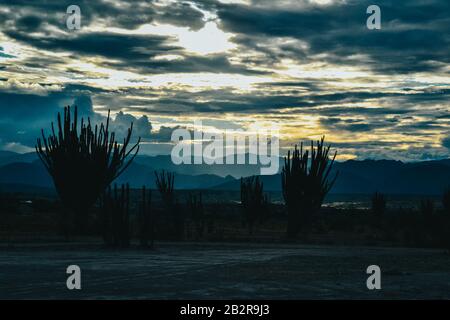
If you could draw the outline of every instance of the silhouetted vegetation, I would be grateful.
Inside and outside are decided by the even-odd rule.
[[[384,215],[386,210],[386,205],[387,201],[385,195],[381,193],[377,192],[375,192],[371,199],[371,208],[372,212],[374,215],[379,217]]]
[[[169,207],[173,206],[175,202],[174,185],[174,173],[167,172],[163,170],[160,172],[155,171],[156,183],[157,188],[160,193],[161,196],[164,203]]]
[[[288,213],[288,223],[287,232],[288,238],[293,238],[299,233],[302,228],[306,231],[311,222],[311,218],[320,208],[326,195],[330,190],[337,178],[337,174],[333,179],[328,179],[337,153],[336,151],[334,155],[330,161],[329,154],[330,146],[324,148],[324,136],[321,140],[316,142],[316,147],[312,140],[310,152],[307,150],[303,150],[303,142],[298,150],[296,145],[292,153],[289,151],[284,164],[281,175],[282,179],[282,190]]]
[[[174,182],[175,178],[174,173],[167,172],[163,170],[159,172],[155,171],[156,183],[157,188],[161,196],[165,209],[166,214],[165,218],[172,221],[172,230],[168,233],[172,234],[175,239],[180,240],[183,238],[184,232],[184,216],[183,212],[180,207],[175,196]]]
[[[360,196],[365,201],[362,207],[350,205],[346,207],[323,207],[316,213],[309,226],[308,238],[301,240],[311,244],[344,245],[365,245],[450,248],[450,218],[440,206],[435,206],[432,216],[425,216],[417,205],[417,197],[399,201],[407,207],[398,207],[399,198],[394,195],[389,195],[390,207],[383,215],[375,217],[370,206],[370,198]],[[199,191],[177,190],[177,196],[185,196],[188,202],[177,208],[183,212],[185,231],[182,238],[187,241],[254,242],[278,243],[285,239],[288,216],[287,207],[277,201],[278,194],[270,193],[276,200],[269,204],[269,214],[253,229],[253,234],[249,236],[248,227],[242,224],[245,215],[240,200],[240,192],[226,195],[220,192],[203,190],[200,197]],[[91,241],[102,235],[107,245],[116,248],[126,247],[133,239],[137,240],[139,245],[151,247],[153,242],[180,239],[180,234],[175,234],[175,223],[173,212],[169,212],[158,192],[153,192],[150,199],[150,190],[145,189],[145,200],[143,194],[143,189],[130,189],[122,195],[122,187],[105,190],[105,196],[92,209],[93,216],[97,217],[95,227],[89,229],[88,237],[74,238],[78,241]],[[24,195],[13,195],[16,204],[13,212],[0,217],[0,241],[20,242],[24,240],[29,241],[54,241],[62,238],[57,236],[56,220],[63,208],[51,198],[43,198]],[[142,202],[146,203],[147,223],[143,221],[142,210]],[[146,224],[148,233],[141,232]],[[46,204],[41,205],[41,198]],[[437,198],[429,199],[436,202]]]
[[[267,214],[268,206],[268,198],[266,194],[264,194],[263,185],[262,181],[260,181],[258,176],[253,176],[248,178],[241,178],[240,184],[241,202],[245,218],[245,224],[247,225],[249,233],[253,235],[254,227],[255,223],[262,220]]]
[[[141,247],[153,247],[154,245],[155,219],[152,213],[151,203],[152,199],[152,194],[151,190],[148,190],[148,195],[145,186],[143,186],[142,191],[142,197],[141,206],[139,214],[139,225],[140,231],[139,235]]]
[[[20,202],[18,198],[13,194],[0,193],[0,229],[5,235],[9,242],[11,229],[12,229],[15,216],[18,215]]]
[[[108,246],[124,248],[130,246],[132,239],[138,239],[141,247],[153,247],[155,240],[258,241],[280,241],[285,232],[291,240],[301,233],[308,236],[308,242],[335,244],[382,244],[433,247],[450,247],[450,188],[442,196],[442,208],[433,204],[436,199],[421,200],[420,205],[409,209],[395,208],[391,203],[389,212],[386,205],[386,195],[376,192],[370,199],[369,207],[341,209],[327,207],[321,208],[325,197],[337,179],[337,175],[330,177],[336,154],[330,157],[330,146],[324,146],[324,137],[306,149],[301,145],[288,152],[281,174],[283,204],[269,203],[261,178],[256,176],[240,179],[240,193],[236,192],[232,201],[219,191],[213,201],[204,200],[204,193],[189,191],[185,207],[180,206],[177,198],[183,190],[175,191],[175,174],[164,171],[155,172],[157,194],[144,187],[133,192],[128,185],[111,188],[111,182],[127,168],[139,150],[139,141],[129,149],[132,130],[132,124],[121,146],[115,139],[114,133],[109,133],[109,114],[105,125],[92,127],[89,118],[86,124],[82,118],[79,133],[76,107],[73,116],[67,106],[63,121],[58,114],[57,133],[52,123],[52,135],[39,139],[36,148],[40,158],[52,176],[62,203],[68,210],[61,210],[60,204],[46,198],[20,199],[16,197],[0,196],[1,238],[19,231],[26,235],[31,229],[50,233],[56,230],[55,218],[58,214],[63,217],[66,231],[73,219],[69,216],[63,216],[61,212],[73,212],[79,227],[86,224],[88,210],[100,194],[102,200],[91,210],[98,223],[85,234],[98,236],[99,232]]]
[[[190,211],[190,217],[194,224],[195,230],[195,237],[197,240],[202,238],[204,234],[205,228],[205,217],[203,203],[202,198],[202,194],[201,192],[197,194],[189,193],[188,198],[187,204]]]
[[[125,185],[122,185],[119,191],[116,184],[113,191],[110,187],[103,195],[102,200],[103,239],[107,245],[117,247],[128,247],[130,244],[130,195],[129,184]]]
[[[130,164],[139,151],[140,138],[137,143],[128,150],[133,128],[133,124],[129,127],[127,135],[121,144],[116,140],[115,133],[109,131],[110,118],[109,113],[105,124],[97,125],[93,128],[89,117],[86,123],[82,117],[80,127],[78,129],[78,115],[76,106],[72,117],[70,107],[64,107],[64,119],[58,112],[56,132],[52,121],[51,126],[52,133],[47,137],[42,129],[42,139],[38,138],[36,148],[37,154],[53,179],[55,187],[63,203],[68,210],[64,219],[65,234],[71,222],[71,213],[75,215],[74,219],[79,229],[85,229],[88,219],[88,211],[108,185],[122,173]],[[134,155],[127,159],[134,150]]]
[[[0,193],[0,216],[3,217],[6,215],[12,214],[16,214],[18,210],[19,204],[19,200],[14,194]]]

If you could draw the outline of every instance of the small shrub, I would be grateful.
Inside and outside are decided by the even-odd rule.
[[[255,222],[262,222],[263,216],[267,216],[268,206],[268,198],[263,189],[263,183],[260,181],[258,176],[253,176],[245,179],[241,177],[240,191],[241,189],[241,205],[243,209],[245,216],[246,224],[248,228],[250,234],[253,234]]]

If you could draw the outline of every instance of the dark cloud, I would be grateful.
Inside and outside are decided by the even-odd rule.
[[[68,34],[64,36],[47,36],[43,37],[15,31],[6,31],[3,33],[14,39],[21,41],[34,47],[53,51],[70,52],[76,55],[97,55],[112,59],[121,59],[133,61],[138,60],[148,59],[162,53],[168,53],[180,49],[169,44],[169,37],[154,35],[132,35],[108,33]]]
[[[171,24],[182,27],[188,26],[193,30],[197,30],[201,29],[204,25],[204,16],[202,12],[194,8],[190,3],[184,2],[171,3],[169,7],[166,7],[162,10],[157,11],[156,20],[162,23],[166,23]]]
[[[226,54],[212,54],[204,56],[186,53],[182,48],[172,44],[174,39],[168,36],[148,35],[131,35],[112,33],[69,34],[65,36],[35,36],[24,32],[10,31],[3,32],[10,37],[34,47],[51,51],[70,52],[73,58],[81,56],[100,56],[108,60],[103,64],[115,68],[147,74],[152,73],[181,72],[185,73],[198,72],[225,73],[254,74],[266,74],[267,72],[249,69],[243,65],[231,64]],[[155,59],[158,55],[175,54],[182,58],[169,61]],[[32,65],[39,66],[35,61],[31,61]]]
[[[16,144],[20,146],[34,147],[36,140],[41,134],[41,129],[45,130],[47,135],[50,131],[50,123],[56,121],[56,117],[57,113],[62,111],[65,105],[78,106],[79,116],[86,119],[90,118],[93,124],[105,122],[106,117],[98,113],[94,110],[90,96],[64,90],[60,92],[55,92],[42,96],[33,94],[5,93],[0,93],[0,125],[2,129],[0,132],[0,149],[6,145]],[[139,136],[144,139],[150,139],[152,126],[147,116],[137,117],[130,114],[119,112],[116,117],[111,120],[111,130],[115,132],[117,137],[121,140],[125,135],[132,122],[134,123],[133,140],[137,139]]]
[[[27,1],[16,1],[2,5],[16,12],[11,16],[5,15],[5,19],[0,22],[2,26],[2,33],[10,38],[36,48],[53,52],[70,53],[73,59],[78,59],[83,56],[88,57],[104,57],[103,65],[144,74],[174,72],[201,72],[222,73],[261,74],[266,73],[235,62],[231,63],[225,54],[198,55],[186,52],[184,48],[174,44],[176,39],[170,36],[126,34],[107,32],[70,32],[65,25],[65,9],[73,3],[69,1],[39,3]],[[128,29],[135,29],[140,26],[154,21],[182,27],[188,27],[192,30],[200,30],[204,25],[204,15],[190,2],[180,2],[165,6],[148,1],[143,2],[127,1],[122,0],[115,3],[105,3],[101,1],[80,1],[76,4],[81,8],[82,28],[88,29],[90,25],[100,21],[112,27],[118,27]],[[35,68],[59,64],[54,57],[37,57],[24,62],[24,65]],[[169,60],[154,59],[159,55],[174,54],[182,58],[174,60]]]
[[[34,1],[21,0],[15,0],[0,4],[14,11],[14,17],[5,14],[2,20],[5,24],[10,21],[14,22],[16,29],[24,31],[28,30],[39,29],[43,23],[49,24],[66,32],[65,20],[67,7],[74,4],[78,5],[82,14],[81,25],[86,28],[98,21],[105,21],[112,27],[118,27],[128,29],[135,29],[144,24],[155,22],[168,23],[183,27],[188,27],[193,30],[199,30],[204,24],[203,17],[203,13],[188,2],[181,2],[168,5],[155,4],[155,1],[143,1],[123,0],[111,2],[107,2],[99,0],[79,0],[75,2],[68,0]]]
[[[382,91],[366,91],[326,93],[319,90],[305,88],[309,92],[291,91],[283,89],[275,93],[271,90],[267,90],[268,94],[262,93],[258,95],[245,93],[237,94],[231,89],[206,90],[194,92],[177,91],[167,97],[162,97],[155,102],[151,109],[164,113],[178,113],[177,106],[182,106],[186,110],[202,113],[217,112],[253,112],[268,113],[283,109],[291,109],[286,112],[314,112],[320,115],[337,116],[344,114],[360,114],[365,116],[380,114],[392,115],[410,113],[411,109],[407,107],[395,107],[389,108],[381,106],[374,108],[348,106],[344,104],[355,104],[378,100],[412,100],[416,102],[433,100],[445,102],[448,98],[447,94],[438,93],[406,92],[387,93]],[[321,108],[325,105],[338,105],[331,108]],[[275,87],[281,85],[276,82]]]
[[[450,135],[448,136],[443,139],[442,140],[442,146],[446,148],[450,151]]]
[[[411,1],[405,2],[389,0],[377,1],[381,9],[382,17],[382,29],[374,31],[366,29],[366,8],[373,2],[364,1],[340,3],[324,6],[308,6],[297,9],[279,7],[249,6],[236,4],[228,5],[221,5],[218,11],[222,28],[237,34],[235,40],[238,44],[254,49],[262,47],[257,43],[264,39],[269,42],[273,39],[284,37],[296,39],[306,42],[307,47],[302,49],[298,48],[292,51],[291,57],[298,60],[313,59],[315,55],[325,53],[322,59],[329,62],[344,64],[351,64],[354,55],[359,55],[358,65],[369,67],[374,71],[381,73],[404,73],[439,70],[449,62],[450,38],[447,33],[450,28],[450,19],[448,15],[450,5],[449,1]],[[272,63],[275,58],[280,59],[290,51],[288,46],[280,53],[272,50],[267,56],[268,61]],[[360,56],[365,54],[367,58]]]
[[[22,30],[32,32],[38,29],[43,21],[42,19],[36,16],[30,16],[24,16],[20,18],[16,21],[16,26]]]
[[[343,130],[353,132],[365,132],[369,131],[374,128],[375,124],[370,124],[366,122],[361,120],[351,119],[345,119],[333,117],[328,118],[321,118],[320,123],[325,126],[329,129]]]
[[[0,132],[0,138],[3,144],[11,142],[19,143],[23,145],[34,146],[36,139],[39,135],[41,128],[48,125],[62,106],[70,103],[70,97],[60,93],[53,93],[46,96],[42,96],[31,94],[3,93],[0,96],[0,125],[2,129]]]
[[[183,59],[167,61],[161,60],[157,60],[149,61],[148,59],[138,60],[131,60],[135,62],[130,62],[126,60],[122,60],[118,62],[109,62],[108,65],[115,68],[126,68],[131,71],[148,74],[155,73],[195,73],[199,72],[218,73],[240,74],[247,75],[259,75],[270,74],[270,72],[261,71],[248,68],[244,65],[240,64],[232,64],[226,55],[221,53],[217,54],[211,54],[204,56],[191,54],[187,55],[185,53]]]
[[[433,131],[440,130],[444,130],[448,128],[448,124],[441,124],[437,123],[436,119],[432,119],[424,121],[417,121],[413,123],[399,125],[397,128],[400,132],[405,133],[409,132],[414,135],[420,132],[432,130]]]

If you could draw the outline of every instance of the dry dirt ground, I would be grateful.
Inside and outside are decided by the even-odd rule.
[[[450,299],[450,254],[442,250],[391,248],[334,247],[278,244],[274,245],[256,244],[246,244],[158,243],[156,250],[113,250],[103,248],[99,245],[23,245],[12,248],[0,247],[0,299],[443,299]],[[81,268],[82,289],[69,291],[66,286],[66,267],[74,263]],[[368,290],[366,286],[366,268],[373,264],[381,266],[381,290]]]

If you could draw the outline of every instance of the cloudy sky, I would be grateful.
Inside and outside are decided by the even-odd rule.
[[[202,120],[207,130],[246,129],[252,124],[278,124],[281,128],[281,144],[284,150],[300,140],[315,139],[322,135],[339,150],[340,159],[388,158],[407,161],[448,158],[450,146],[450,63],[450,2],[446,0],[371,1],[337,0],[261,0],[123,1],[115,0],[55,1],[2,0],[0,8],[0,149],[24,152],[31,150],[41,127],[47,127],[61,106],[77,104],[85,115],[101,118],[111,108],[116,130],[122,130],[133,120],[138,134],[144,138],[143,151],[149,154],[170,152],[169,138],[173,128],[192,126],[193,119]],[[66,9],[73,3],[81,8],[81,30],[69,30],[66,25]],[[381,9],[381,30],[370,30],[366,28],[367,6],[377,4]]]

